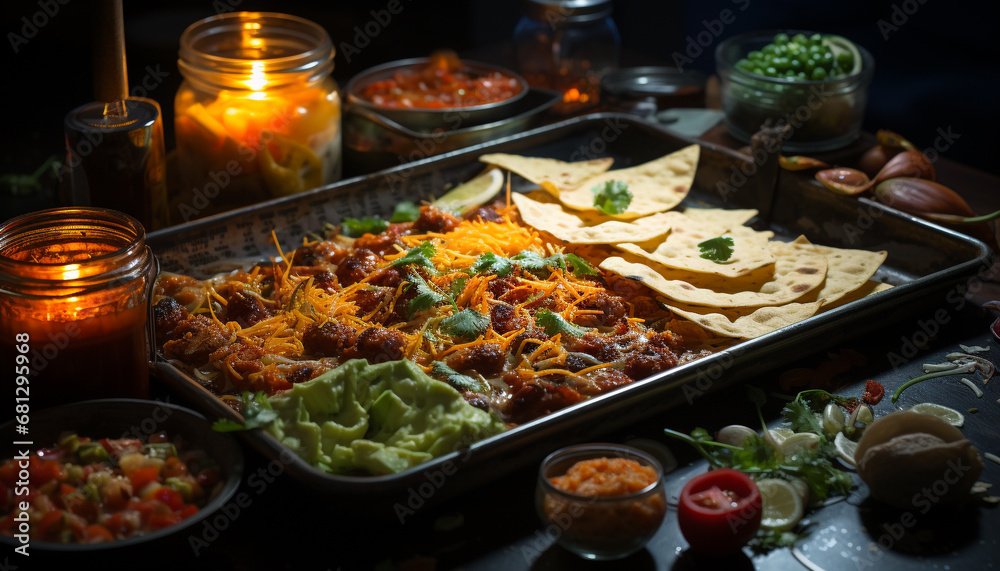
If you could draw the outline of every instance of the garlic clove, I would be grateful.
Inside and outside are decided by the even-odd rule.
[[[839,194],[846,195],[857,195],[871,188],[873,183],[865,173],[855,169],[842,167],[828,169],[822,170],[816,173],[815,178],[820,182],[828,189]]]

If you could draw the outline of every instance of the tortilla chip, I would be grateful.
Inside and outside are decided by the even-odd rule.
[[[686,197],[693,183],[700,152],[700,146],[695,144],[655,160],[633,167],[609,171],[590,177],[571,190],[564,190],[557,195],[566,207],[583,211],[594,210],[594,194],[591,189],[608,181],[617,180],[626,183],[633,198],[626,211],[614,216],[621,219],[632,219],[673,209]]]
[[[746,226],[729,224],[752,211],[744,211],[738,216],[727,216],[724,223],[710,224],[697,221],[679,212],[668,212],[671,233],[652,252],[645,249],[650,244],[621,243],[616,246],[621,249],[671,268],[727,277],[738,277],[773,263],[776,259],[767,246],[769,238],[773,237],[773,231],[758,232]],[[726,262],[718,263],[701,257],[700,242],[720,236],[733,237],[733,253]]]
[[[704,307],[667,304],[670,310],[676,314],[694,322],[703,328],[723,336],[741,339],[752,339],[804,320],[814,315],[822,305],[819,301],[810,303],[792,303],[780,306],[768,306],[752,309],[713,310]]]
[[[611,158],[604,158],[575,162],[566,162],[554,159],[529,157],[509,154],[495,153],[483,155],[478,159],[482,162],[494,165],[509,170],[538,185],[555,196],[559,196],[562,190],[574,189],[586,180],[607,171],[615,160]]]
[[[644,218],[631,222],[626,222],[609,219],[602,220],[594,219],[595,225],[588,225],[576,215],[567,211],[558,203],[536,201],[524,194],[512,193],[511,198],[516,205],[523,221],[539,230],[547,232],[559,239],[578,244],[611,244],[636,239],[644,241],[655,239],[667,233],[670,229],[669,218],[663,213]]]
[[[835,302],[851,292],[865,285],[875,273],[888,256],[885,251],[872,252],[864,250],[844,249],[812,244],[802,235],[794,241],[789,243],[775,242],[770,243],[771,250],[777,255],[783,255],[795,250],[821,255],[827,258],[828,266],[826,280],[822,288],[812,292],[800,301],[822,301],[825,306]]]
[[[820,312],[826,312],[863,298],[892,288],[893,286],[889,284],[871,280],[859,288],[846,294],[828,305],[826,304],[823,305]]]
[[[823,284],[827,268],[826,258],[803,251],[798,251],[786,256],[779,257],[773,265],[758,269],[740,277],[722,279],[716,276],[666,268],[657,264],[630,262],[620,257],[607,258],[599,267],[633,279],[639,278],[648,287],[674,301],[690,305],[724,308],[738,308],[782,305],[796,300]]]

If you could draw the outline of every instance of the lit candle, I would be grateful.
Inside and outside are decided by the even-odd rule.
[[[239,12],[207,18],[190,26],[181,37],[179,68],[185,78],[175,98],[175,115],[179,184],[171,199],[172,222],[181,222],[241,206],[310,189],[339,180],[341,169],[340,100],[337,84],[330,78],[335,50],[325,30],[310,21],[282,14]]]
[[[105,397],[148,397],[147,294],[155,273],[156,262],[145,242],[145,231],[135,219],[123,213],[99,208],[70,207],[41,211],[14,218],[0,225],[0,362],[15,373],[2,375],[6,395],[27,397],[30,410],[65,402]]]

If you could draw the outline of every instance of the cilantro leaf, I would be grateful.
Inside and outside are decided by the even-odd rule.
[[[474,339],[485,332],[489,327],[490,323],[490,318],[476,310],[467,308],[445,319],[440,322],[439,329],[450,335],[470,339]]]
[[[493,274],[499,277],[503,277],[510,274],[513,269],[513,265],[509,259],[497,255],[491,252],[487,252],[479,256],[470,269],[476,273],[486,273]]]
[[[581,257],[571,253],[566,253],[565,258],[567,263],[572,266],[573,273],[578,277],[592,275],[596,275],[599,273],[591,264]]]
[[[811,432],[816,434],[825,439],[824,431],[820,422],[815,413],[807,402],[800,397],[795,397],[797,398],[786,404],[781,412],[783,419],[790,424],[790,428],[795,432]]]
[[[720,264],[729,260],[733,253],[733,248],[734,242],[733,237],[723,236],[706,240],[698,244],[698,246],[701,252],[700,257]]]
[[[529,271],[537,271],[544,270],[551,266],[564,270],[567,269],[565,257],[559,253],[544,258],[538,253],[529,250],[520,253],[511,258],[512,262]]]
[[[247,430],[267,426],[278,417],[278,413],[272,409],[265,392],[259,391],[253,394],[246,390],[241,397],[245,422],[241,424],[230,419],[218,419],[212,424],[212,429],[218,432],[227,432]]]
[[[543,328],[546,334],[552,336],[558,333],[564,333],[573,337],[580,337],[587,333],[590,329],[573,324],[565,320],[562,316],[547,309],[544,309],[537,312],[535,316],[535,321],[536,325]]]
[[[489,384],[483,381],[457,372],[441,361],[434,361],[432,364],[432,375],[444,377],[447,383],[453,387],[460,390],[466,390],[484,394],[489,393]]]
[[[341,230],[344,235],[350,237],[360,237],[366,233],[379,234],[388,228],[388,222],[378,217],[366,217],[361,219],[351,218],[344,219],[341,224]]]
[[[424,267],[433,272],[435,271],[435,267],[431,259],[436,253],[436,249],[431,241],[424,241],[421,244],[410,249],[407,254],[402,257],[395,260],[391,263],[392,266],[412,264]]]
[[[628,187],[626,182],[618,180],[610,180],[591,188],[591,192],[595,195],[593,204],[595,208],[606,214],[616,215],[625,212],[631,203],[633,196]]]
[[[416,289],[416,296],[411,299],[407,308],[408,314],[408,318],[416,313],[430,308],[439,303],[450,300],[447,296],[432,288],[418,273],[414,272],[410,274],[410,280]]]
[[[394,212],[389,221],[395,223],[404,222],[412,222],[418,220],[421,211],[417,205],[410,201],[402,201],[396,205]]]
[[[450,285],[450,292],[453,298],[460,296],[466,285],[469,279],[465,277],[458,277],[453,280]]]

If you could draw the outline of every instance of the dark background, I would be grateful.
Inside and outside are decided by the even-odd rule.
[[[615,0],[613,16],[621,32],[625,65],[656,63],[673,66],[674,56],[726,8],[736,13],[735,21],[723,26],[720,39],[747,31],[776,28],[797,28],[844,35],[873,52],[877,65],[865,122],[866,131],[888,128],[901,133],[922,149],[942,142],[941,131],[958,135],[941,155],[984,170],[993,169],[993,132],[999,124],[995,98],[1000,88],[1000,66],[997,62],[997,8],[969,10],[963,4],[939,0],[847,1],[832,3],[797,1],[740,0],[671,2],[659,0]],[[63,155],[62,119],[69,110],[93,99],[89,25],[95,4],[87,0],[15,0],[2,3],[4,116],[0,133],[0,174],[31,172],[49,156]],[[262,10],[286,12],[313,20],[325,27],[336,45],[353,42],[357,30],[373,19],[371,10],[384,10],[389,0],[357,0],[350,2],[211,0],[160,2],[125,1],[127,55],[130,85],[139,85],[151,70],[166,76],[147,96],[159,101],[164,112],[168,151],[173,147],[172,104],[181,77],[176,65],[179,36],[190,23],[221,11]],[[522,11],[517,0],[399,0],[403,10],[348,61],[339,49],[334,74],[341,87],[357,72],[388,60],[427,55],[436,48],[452,48],[464,57],[486,54],[495,59],[509,58],[509,40]],[[4,202],[0,219],[47,205],[52,198],[50,190]],[[715,42],[688,66],[712,74]],[[33,33],[24,21],[46,22]],[[13,49],[14,33],[28,40]],[[59,10],[53,17],[44,13],[44,8]]]

